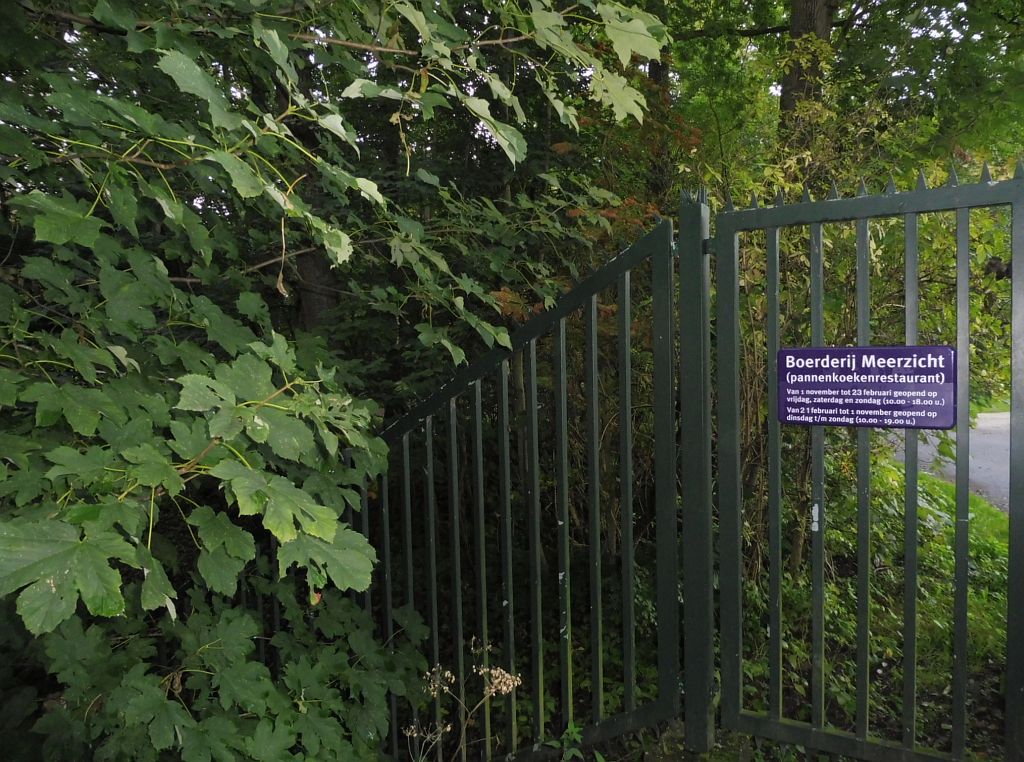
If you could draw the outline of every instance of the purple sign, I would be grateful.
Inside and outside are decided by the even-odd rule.
[[[950,429],[956,424],[956,349],[948,346],[895,346],[891,347],[849,347],[781,349],[778,353],[778,417],[782,424],[927,429]]]

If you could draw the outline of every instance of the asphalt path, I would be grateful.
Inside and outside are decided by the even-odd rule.
[[[978,414],[975,428],[971,429],[969,439],[970,464],[969,481],[971,491],[984,497],[1004,512],[1008,511],[1009,499],[1009,468],[1010,412]],[[925,433],[919,446],[919,462],[922,470],[950,482],[955,481],[955,463],[937,458],[934,434]],[[897,457],[902,461],[903,447],[897,446]],[[951,434],[955,442],[955,433]]]

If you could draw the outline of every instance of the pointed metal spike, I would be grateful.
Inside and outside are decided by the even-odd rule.
[[[989,166],[986,160],[983,164],[980,182],[984,183],[988,183],[992,182],[992,179]]]
[[[839,192],[836,184],[834,178],[830,182],[830,188],[827,199],[832,200],[839,200]]]
[[[759,207],[759,203],[758,198],[756,192],[754,192],[751,197],[750,206],[751,209],[756,209]]]
[[[783,206],[785,202],[784,194],[781,188],[777,191],[775,202],[776,206]]]
[[[726,194],[725,203],[725,207],[726,211],[732,211],[735,209],[732,198],[731,194],[727,189]]]
[[[916,190],[927,190],[927,185],[923,170],[919,170],[917,179]]]
[[[1015,170],[1014,179],[1020,180],[1024,180],[1024,160],[1018,160]]]
[[[890,173],[887,185],[885,191],[886,195],[895,195],[897,192],[895,180],[892,174]]]
[[[862,196],[867,195],[867,190],[864,179],[861,178],[858,186],[857,195]]]
[[[805,185],[803,189],[802,202],[811,202],[812,198],[808,186]]]
[[[954,166],[951,162],[949,173],[949,179],[948,183],[950,187],[957,186],[959,183],[957,174]]]

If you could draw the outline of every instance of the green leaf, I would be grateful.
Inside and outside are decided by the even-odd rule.
[[[129,726],[136,725],[146,726],[150,740],[156,750],[167,749],[174,745],[181,730],[185,728],[194,727],[195,721],[178,701],[167,697],[156,676],[140,674],[146,665],[138,665],[124,680],[121,687],[111,695],[111,701],[123,715],[125,724]]]
[[[182,388],[178,404],[174,407],[179,409],[198,412],[203,412],[213,408],[226,405],[231,406],[235,405],[235,397],[230,388],[218,381],[206,377],[193,374],[189,374],[176,379]]]
[[[280,71],[284,72],[286,80],[292,83],[298,82],[298,75],[289,58],[289,50],[275,30],[262,27],[258,22],[260,17],[256,17],[253,27],[257,37],[266,47],[272,59]]]
[[[128,469],[129,475],[138,480],[139,484],[151,487],[163,486],[169,494],[176,495],[182,490],[184,485],[182,479],[167,457],[152,444],[146,443],[125,450],[120,454],[134,466]]]
[[[649,31],[648,21],[658,24],[654,17],[634,9],[630,9],[631,17],[624,15],[618,7],[604,4],[600,4],[597,8],[605,23],[605,30],[623,67],[628,66],[634,52],[648,59],[659,59],[662,45]]]
[[[79,451],[67,446],[59,446],[44,456],[55,465],[46,472],[45,477],[52,481],[60,477],[69,476],[68,483],[73,484],[86,485],[99,480],[107,475],[104,469],[110,465],[112,459],[110,451],[95,446]]]
[[[268,307],[262,297],[257,293],[249,291],[241,292],[236,301],[236,306],[239,312],[247,318],[262,325],[269,325],[270,319]]]
[[[267,696],[275,691],[269,671],[264,664],[252,660],[231,664],[218,672],[212,682],[217,689],[220,706],[226,710],[236,705],[243,711],[263,715],[267,708]]]
[[[271,362],[287,374],[291,374],[296,370],[295,352],[281,333],[272,332],[272,343],[268,345],[261,342],[255,342],[248,345],[256,355]]]
[[[99,0],[91,14],[95,19],[103,24],[129,31],[134,31],[136,24],[136,18],[129,8],[116,0]]]
[[[400,2],[395,4],[395,9],[410,21],[416,29],[425,44],[430,42],[432,38],[431,30],[425,17],[423,12],[406,2]]]
[[[603,104],[612,108],[616,121],[622,121],[628,116],[633,116],[639,124],[643,122],[644,98],[638,91],[631,87],[625,79],[619,75],[598,66],[591,78],[591,89],[595,97]]]
[[[71,570],[59,569],[44,580],[39,580],[25,588],[18,597],[16,604],[16,610],[30,632],[37,635],[52,631],[57,625],[74,615],[78,597],[74,588]]]
[[[257,415],[265,421],[269,428],[267,441],[271,448],[278,456],[292,461],[303,462],[310,460],[315,453],[315,445],[312,431],[304,422],[285,412],[271,408],[265,408],[258,411]]]
[[[106,190],[106,204],[115,223],[119,226],[129,231],[134,237],[138,239],[138,232],[136,221],[138,213],[138,205],[134,190],[121,182],[113,181],[108,183]],[[121,171],[111,167],[110,171],[112,176],[118,175]]]
[[[96,243],[102,228],[107,225],[103,220],[89,214],[89,205],[83,200],[47,195],[38,190],[34,190],[25,195],[15,197],[9,202],[13,206],[19,206],[34,210],[33,224],[36,240],[58,244],[77,243],[90,248]]]
[[[289,567],[294,564],[307,569],[312,587],[323,588],[329,579],[339,590],[352,589],[362,591],[369,586],[373,566],[376,561],[376,554],[364,536],[346,527],[338,527],[332,542],[303,535],[281,545],[278,550],[279,575],[283,577]]]
[[[223,461],[209,471],[211,475],[221,479],[229,484],[242,516],[263,513],[263,525],[283,543],[298,537],[298,529],[329,541],[333,538],[338,525],[336,512],[317,503],[308,493],[294,486],[286,477],[248,469],[236,461]]]
[[[127,424],[127,417],[123,408],[116,406],[109,397],[98,389],[89,389],[69,384],[59,387],[43,383],[36,383],[27,388],[20,396],[21,400],[37,403],[35,419],[37,426],[50,426],[56,423],[62,415],[76,432],[84,436],[92,436],[95,432],[102,414],[119,425]]]
[[[138,561],[143,571],[145,576],[141,589],[141,604],[145,610],[151,610],[162,607],[166,608],[172,619],[176,619],[177,613],[173,600],[176,596],[176,592],[170,582],[160,562],[155,559],[144,546],[140,545],[138,549]]]
[[[275,387],[272,381],[272,370],[267,362],[251,354],[247,353],[241,355],[231,363],[218,365],[215,371],[215,377],[224,389],[230,390],[237,399],[251,402],[264,400],[276,391]]]
[[[423,182],[429,185],[436,187],[440,187],[440,181],[437,176],[424,169],[421,168],[416,171],[416,177]]]
[[[496,119],[490,114],[490,103],[484,99],[472,96],[462,96],[462,101],[471,112],[480,119],[513,164],[517,163],[526,157],[527,147],[524,136],[514,127]]]
[[[344,140],[356,150],[358,155],[359,149],[356,139],[356,133],[348,127],[340,115],[332,113],[318,117],[318,123],[330,132]]]
[[[381,194],[376,183],[366,178],[356,177],[354,181],[364,197],[383,206],[385,205],[385,199]]]
[[[324,246],[333,265],[343,264],[352,256],[353,248],[350,237],[335,226],[311,215],[310,221],[320,235],[320,239]]]
[[[218,87],[214,79],[193,60],[177,50],[164,50],[157,65],[159,69],[172,78],[181,91],[200,97],[207,102],[214,126],[230,130],[236,129],[242,125],[242,117],[230,110],[230,106],[224,94]]]
[[[73,614],[79,594],[90,612],[99,616],[116,616],[124,612],[120,573],[110,566],[108,556],[96,546],[97,541],[106,546],[131,548],[115,535],[101,536],[82,541],[79,529],[63,522],[53,520],[38,523],[16,522],[0,523],[0,597],[25,587],[18,598],[17,607],[28,629],[35,634],[51,631],[56,625]]]
[[[105,396],[99,390],[89,389],[73,386],[67,386],[62,389],[62,404],[64,417],[72,428],[78,433],[84,436],[91,436],[95,431],[100,419],[100,413],[99,404]]]
[[[239,435],[245,426],[245,409],[237,406],[232,407],[224,406],[217,411],[209,420],[208,430],[210,437],[230,441]]]
[[[304,532],[329,541],[334,537],[338,526],[336,513],[328,508],[318,504],[304,491],[296,487],[285,477],[275,475],[270,477],[268,485],[264,491],[267,501],[264,511],[263,525],[283,543],[295,539],[298,535],[297,526]]]
[[[197,563],[198,570],[210,589],[221,594],[229,596],[234,595],[237,590],[238,578],[245,565],[244,561],[229,555],[223,548],[205,549],[200,553]]]
[[[239,462],[231,460],[226,460],[217,464],[209,473],[213,476],[227,482],[238,506],[241,515],[254,515],[260,513],[267,500],[265,491],[267,486],[266,474],[247,468]]]
[[[216,513],[207,506],[201,506],[193,511],[188,518],[188,523],[197,527],[202,544],[209,549],[221,548],[230,556],[247,561],[255,558],[255,543],[251,534],[233,523],[225,513]]]
[[[5,406],[12,406],[16,404],[18,397],[19,385],[27,378],[19,373],[7,368],[0,368],[0,407]]]
[[[253,759],[262,762],[279,762],[290,757],[289,750],[295,743],[295,736],[286,723],[280,720],[274,723],[269,719],[264,718],[259,721],[254,736],[246,741],[246,749]]]
[[[562,15],[556,12],[547,9],[535,0],[532,0],[530,17],[533,23],[535,30],[541,39],[550,34],[551,30],[564,27],[565,21]]]
[[[182,728],[182,762],[226,762],[236,759],[235,752],[240,751],[246,737],[229,717],[218,715],[204,717],[194,728]]]
[[[208,445],[210,438],[207,434],[205,423],[200,417],[191,422],[191,427],[182,421],[172,421],[169,426],[174,439],[168,440],[167,444],[179,457],[186,461],[196,456]]]
[[[209,154],[207,158],[221,165],[228,173],[235,189],[242,198],[253,198],[261,195],[264,189],[264,184],[250,166],[233,154],[223,151],[216,151]]]

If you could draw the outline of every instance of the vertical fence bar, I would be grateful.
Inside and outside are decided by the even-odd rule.
[[[415,608],[415,577],[413,553],[413,546],[411,478],[410,437],[407,432],[402,438],[403,511],[404,553],[406,581],[406,593],[407,603],[410,608]]]
[[[664,710],[675,712],[679,706],[679,663],[680,659],[678,590],[678,522],[676,480],[675,400],[673,346],[673,278],[672,233],[671,224],[664,222],[658,227],[663,233],[654,242],[657,248],[651,259],[654,433],[654,471],[656,538],[656,603],[657,621],[658,703]]]
[[[489,640],[487,602],[487,568],[483,453],[482,414],[482,385],[479,379],[473,383],[473,425],[472,440],[474,479],[473,484],[475,515],[475,538],[477,585],[477,625],[480,641],[480,649],[481,668],[485,670],[489,669]],[[491,758],[491,703],[489,697],[485,697],[482,709],[483,750],[485,758]]]
[[[866,739],[869,727],[870,685],[870,604],[871,556],[870,453],[870,429],[858,428],[857,434],[858,559],[857,604],[856,731],[858,738]],[[856,223],[856,247],[857,251],[856,270],[857,331],[858,346],[870,346],[870,261],[868,219],[858,219]]]
[[[556,326],[554,360],[554,382],[556,430],[556,490],[558,537],[559,640],[560,648],[560,687],[562,730],[573,724],[573,712],[571,610],[569,511],[569,476],[568,453],[566,362],[566,319],[561,317]]]
[[[587,482],[590,608],[591,678],[591,701],[593,723],[599,723],[603,718],[603,640],[601,519],[600,492],[601,484],[600,461],[600,442],[598,398],[597,294],[591,296],[585,309],[585,386],[587,461]]]
[[[431,669],[440,666],[440,647],[439,636],[437,550],[437,523],[433,443],[434,445],[433,416],[428,416],[425,421],[425,488],[427,500],[427,541],[428,561],[427,580],[430,622]],[[442,725],[441,703],[440,694],[434,697],[434,730],[439,732]],[[443,757],[441,744],[436,745],[436,756],[440,761]]]
[[[778,372],[777,357],[780,346],[779,329],[780,318],[779,297],[779,228],[767,229],[766,253],[767,299],[768,306],[767,323],[767,354],[768,372],[767,376],[768,482],[768,500],[769,610],[769,646],[768,650],[769,680],[768,716],[779,721],[782,713],[782,620],[781,589],[782,568],[781,485],[781,429],[778,413]]]
[[[274,595],[271,600],[271,614],[273,633],[275,634],[281,631],[282,627],[282,616],[280,598]],[[267,666],[271,668],[275,678],[280,675],[282,661],[280,649],[271,643],[272,653],[272,665]],[[279,544],[276,537],[270,537],[270,545],[271,567],[277,565],[278,561]],[[289,576],[292,571],[289,568]]]
[[[904,443],[905,447],[904,588],[902,739],[904,747],[913,750],[916,740],[916,693],[917,626],[918,516],[918,438],[916,429],[906,429]],[[912,346],[918,343],[919,299],[918,268],[918,218],[916,214],[907,214],[904,219],[905,235],[905,327],[906,345]]]
[[[742,685],[742,633],[742,498],[739,430],[740,424],[739,379],[739,256],[738,237],[722,215],[718,220],[715,243],[718,306],[717,321],[719,410],[718,415],[720,556],[722,709],[723,725],[735,727],[741,707]]]
[[[501,516],[500,537],[502,568],[504,626],[504,657],[505,667],[510,675],[516,675],[515,642],[514,591],[511,499],[509,401],[509,361],[503,360],[500,367],[498,421],[499,473],[499,499]],[[505,733],[510,753],[518,749],[516,727],[516,698],[514,690],[505,699]]]
[[[527,396],[527,476],[528,480],[527,491],[529,522],[530,625],[533,713],[532,722],[534,741],[543,740],[544,724],[544,682],[541,571],[541,527],[538,429],[537,352],[536,339],[529,342],[526,352]]]
[[[371,542],[370,533],[369,510],[369,483],[365,480],[360,487],[360,521],[361,531],[367,542]],[[372,600],[372,595],[373,585],[371,584],[363,594],[363,607],[367,614],[372,618],[373,607]]]
[[[685,199],[680,208],[679,262],[680,274],[679,298],[681,471],[684,551],[683,556],[683,578],[684,678],[686,745],[691,752],[705,753],[714,744],[713,667],[714,630],[713,548],[711,499],[710,372],[710,271],[707,244],[709,225],[709,210],[702,190],[696,199]]]
[[[354,531],[358,531],[356,528],[355,511],[351,503],[347,501],[342,515],[345,523]],[[350,469],[354,467],[351,448],[344,448],[341,454],[341,462],[344,467]],[[360,595],[355,589],[349,589],[348,596],[352,602],[358,602]]]
[[[824,726],[824,542],[826,523],[824,484],[825,467],[824,460],[824,429],[820,426],[813,426],[810,431],[811,445],[811,479],[812,483],[811,506],[811,575],[812,597],[811,692],[812,727],[819,729]],[[812,347],[824,346],[824,277],[822,247],[822,224],[811,224],[810,229],[810,294]]]
[[[624,708],[627,712],[635,709],[635,589],[633,523],[633,461],[631,332],[632,328],[631,303],[631,272],[627,271],[618,278],[618,373],[619,395],[619,479],[620,501],[622,576],[622,613]]]
[[[457,398],[451,398],[448,403],[447,428],[448,450],[447,458],[448,482],[448,498],[450,515],[451,558],[452,580],[452,603],[454,618],[454,639],[453,646],[455,665],[455,688],[458,701],[457,714],[460,728],[465,727],[466,716],[465,693],[465,660],[462,576],[461,571],[461,516],[459,458],[457,417]],[[466,747],[464,743],[459,750],[461,760],[467,759]]]
[[[1024,278],[1012,279],[1012,385],[1010,459],[1009,550],[1008,586],[1011,591],[1024,590]],[[1010,762],[1022,762],[1024,758],[1024,606],[1010,604],[1008,608],[1007,630],[1006,727],[1006,759]],[[1011,240],[1012,263],[1018,273],[1024,273],[1024,202],[1018,201],[1012,205]]]
[[[267,660],[266,653],[265,620],[265,615],[264,596],[258,589],[255,594],[258,626],[258,634],[256,640],[257,652],[257,656],[260,662],[269,667]],[[263,550],[260,545],[259,550]]]
[[[402,436],[402,459],[403,537],[406,583],[406,599],[409,607],[415,610],[415,568],[413,554],[412,501],[410,442],[410,436],[408,432]],[[412,726],[416,733],[412,738],[412,743],[414,756],[418,757],[420,748],[419,739],[419,721],[418,710],[414,704],[412,708]]]
[[[388,476],[386,470],[384,475],[380,477],[381,538],[382,554],[383,614],[383,631],[386,646],[393,649],[394,630],[393,607],[393,579],[391,545],[390,501]],[[394,692],[389,692],[389,708],[390,748],[393,755],[398,755],[397,714],[397,700]]]
[[[969,396],[970,368],[970,250],[969,209],[956,209],[957,388],[955,496],[956,500],[954,542],[954,626],[952,698],[952,753],[955,758],[962,758],[966,746],[966,708],[968,613],[969,535],[969,460],[970,426]]]

